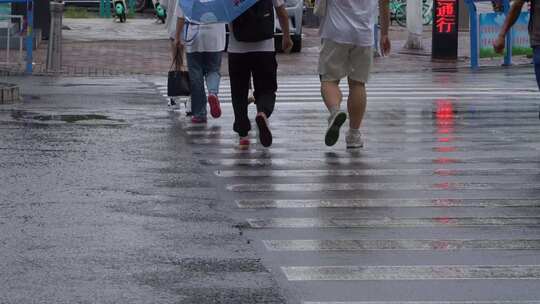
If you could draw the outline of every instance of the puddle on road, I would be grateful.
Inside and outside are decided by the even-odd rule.
[[[24,94],[22,95],[23,99],[28,100],[41,100],[41,97],[37,95],[32,95]]]
[[[108,116],[93,114],[89,114],[85,115],[37,115],[32,117],[32,119],[42,121],[60,121],[70,123],[74,123],[83,121],[94,120],[112,120],[107,117]]]
[[[97,114],[43,114],[33,113],[22,111],[15,111],[10,114],[12,118],[18,121],[34,122],[47,123],[64,123],[75,124],[98,125],[118,125],[125,124],[125,121],[121,119],[114,119],[109,117],[109,116]]]
[[[91,87],[111,87],[116,86],[115,84],[111,84],[93,83],[65,83],[58,86],[63,87],[67,87],[65,88],[74,87],[84,87],[82,86]]]

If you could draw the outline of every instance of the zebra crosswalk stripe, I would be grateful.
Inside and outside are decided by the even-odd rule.
[[[244,218],[255,235],[262,234],[261,242],[270,255],[286,256],[291,260],[277,263],[286,279],[307,286],[308,282],[467,280],[540,280],[540,265],[513,263],[509,265],[481,265],[465,261],[463,265],[433,264],[401,265],[400,252],[406,251],[409,257],[419,251],[425,255],[450,254],[478,251],[483,253],[526,251],[528,255],[540,251],[540,239],[534,237],[540,226],[538,184],[535,179],[538,174],[539,127],[537,102],[540,96],[526,76],[519,75],[512,90],[506,89],[504,77],[483,74],[465,75],[458,79],[452,74],[430,75],[386,75],[377,74],[367,86],[369,108],[363,123],[367,146],[359,155],[324,147],[322,140],[328,114],[320,97],[320,83],[316,76],[279,78],[276,111],[270,119],[274,134],[274,146],[268,150],[258,146],[255,132],[251,133],[252,147],[247,152],[233,149],[238,136],[232,131],[233,116],[229,80],[223,77],[220,88],[223,116],[218,120],[210,120],[207,126],[183,125],[189,142],[201,164],[212,167],[215,177],[222,181],[236,206],[245,213]],[[358,301],[325,301],[302,298],[304,304],[540,304],[537,300],[472,299],[468,301],[422,299],[393,301],[382,298],[366,302],[361,294]],[[370,251],[396,253],[393,265],[329,265],[329,261],[338,261],[345,254],[350,261],[357,252],[368,256]],[[302,260],[303,254],[319,254],[330,259]],[[450,111],[439,118],[440,104],[450,106]],[[506,230],[505,238],[489,231],[495,227]],[[405,238],[392,238],[400,228],[406,228]],[[480,236],[459,234],[453,231],[485,232]],[[343,97],[348,97],[347,85],[342,83]],[[403,191],[411,194],[404,198],[394,197]],[[162,85],[157,88],[165,98],[166,88]],[[377,232],[373,234],[357,233],[366,230]],[[442,85],[438,78],[450,78]],[[472,216],[466,211],[476,209]]]
[[[516,226],[527,227],[540,226],[540,217],[513,217],[507,216],[505,217],[463,217],[459,218],[455,217],[417,218],[313,218],[290,218],[246,219],[251,228],[261,229],[278,228],[338,228],[342,229],[349,228],[395,228],[418,227],[481,227],[506,226]]]
[[[362,191],[366,190],[383,191],[381,190],[394,191],[398,190],[405,191],[411,191],[415,190],[420,191],[477,190],[540,190],[540,184],[534,183],[471,183],[448,182],[444,183],[424,184],[396,183],[308,183],[286,184],[235,184],[227,186],[227,189],[234,192],[322,192],[335,191]]]
[[[540,200],[536,199],[334,199],[330,198],[328,199],[251,199],[236,200],[237,206],[242,209],[262,209],[285,208],[377,208],[408,208],[431,207],[439,207],[446,208],[457,207],[484,208],[489,207],[493,208],[510,207],[516,208],[523,207],[540,207]]]
[[[523,300],[525,301],[517,300],[510,300],[506,301],[504,300],[482,301],[472,300],[470,301],[352,301],[348,302],[328,301],[304,301],[303,304],[540,304],[540,301],[530,300],[532,301]]]
[[[540,279],[540,265],[423,265],[421,266],[369,266],[365,267],[359,266],[330,266],[308,267],[299,266],[291,267],[282,267],[287,278],[291,281],[345,281],[356,280],[360,281],[365,280],[460,280],[483,279],[498,279],[515,280],[523,279],[536,280]]]
[[[262,242],[268,250],[273,251],[373,251],[398,251],[402,250],[419,251],[434,251],[479,250],[540,250],[540,239],[524,240],[422,240],[400,239],[398,240],[266,240]]]

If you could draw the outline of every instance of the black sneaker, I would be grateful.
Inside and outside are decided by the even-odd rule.
[[[325,135],[325,143],[327,146],[331,146],[335,145],[339,138],[340,130],[341,127],[346,120],[348,115],[344,112],[342,111],[338,111],[336,112],[328,118],[328,128]]]

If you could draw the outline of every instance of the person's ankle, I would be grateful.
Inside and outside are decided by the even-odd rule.
[[[340,107],[338,106],[331,106],[333,107],[329,107],[330,116],[331,115],[336,115],[334,114],[340,111]]]

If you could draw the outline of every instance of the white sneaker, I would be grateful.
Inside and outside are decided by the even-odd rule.
[[[364,144],[363,140],[362,139],[361,132],[357,131],[353,131],[349,130],[346,135],[346,145],[347,149],[358,149],[363,148]]]
[[[188,116],[192,116],[191,101],[191,97],[188,97],[186,101],[184,101],[185,111],[185,115]]]

